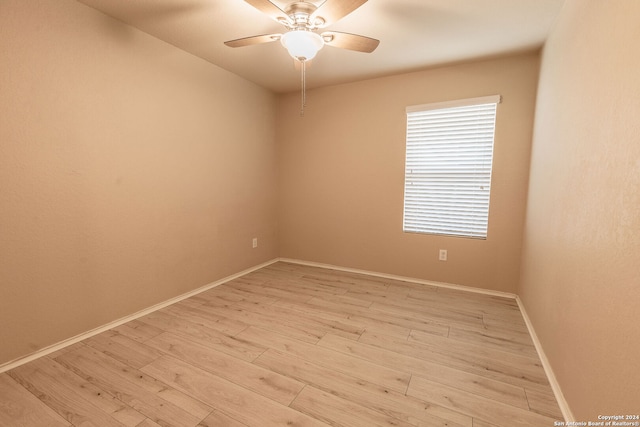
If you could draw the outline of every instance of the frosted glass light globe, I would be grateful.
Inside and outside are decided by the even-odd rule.
[[[286,33],[281,37],[281,44],[287,49],[289,53],[294,59],[307,61],[313,59],[317,53],[324,45],[324,40],[319,34],[305,30],[294,30]]]

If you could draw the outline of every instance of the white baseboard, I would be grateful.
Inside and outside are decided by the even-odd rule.
[[[564,422],[572,422],[576,421],[564,396],[547,357],[538,338],[534,328],[526,311],[525,307],[520,298],[516,295],[516,300],[521,312],[530,335],[531,336],[547,377],[564,418]]]
[[[81,341],[108,330],[151,313],[215,287],[277,262],[279,258],[276,258],[213,282],[196,289],[154,305],[137,312],[75,336],[46,347],[28,355],[19,358],[0,365],[0,374],[14,368]]]
[[[503,297],[512,299],[516,299],[516,294],[507,292],[477,288],[469,286],[440,282],[425,280],[402,276],[371,271],[344,267],[314,262],[285,258],[280,258],[279,261],[296,264],[330,269],[353,273],[364,274],[372,276],[408,282],[412,283],[428,285],[445,288],[493,296]]]

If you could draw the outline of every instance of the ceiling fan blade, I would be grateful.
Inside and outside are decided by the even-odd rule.
[[[281,9],[269,0],[245,0],[245,2],[271,17],[273,19],[279,22],[283,19],[287,21],[289,20],[287,14]]]
[[[325,21],[322,27],[326,26],[344,17],[367,2],[367,0],[325,0],[311,16],[311,23],[318,17],[322,18]]]
[[[372,52],[376,49],[380,42],[379,40],[359,35],[333,31],[329,31],[321,34],[327,45],[345,49],[368,53]]]
[[[225,45],[235,48],[258,44],[267,43],[279,40],[282,34],[268,34],[266,35],[261,35],[242,38],[228,41],[224,42]]]

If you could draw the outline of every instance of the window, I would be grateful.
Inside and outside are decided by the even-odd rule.
[[[487,234],[496,109],[501,97],[497,95],[442,103],[407,107],[406,157],[403,231],[410,232],[445,235],[485,239]]]

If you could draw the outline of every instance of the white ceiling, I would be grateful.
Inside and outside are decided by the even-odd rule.
[[[418,70],[443,64],[534,49],[543,45],[564,0],[370,0],[364,5],[326,29],[364,35],[381,40],[378,49],[370,54],[344,50],[328,46],[324,47],[313,61],[307,73],[307,87],[311,88]],[[287,52],[279,42],[236,48],[225,47],[224,41],[261,34],[282,33],[285,28],[242,0],[77,0],[115,18],[275,92],[286,92],[300,89],[300,76]],[[271,0],[283,9],[288,0]],[[317,6],[325,0],[314,0]]]

